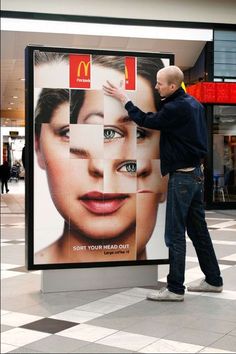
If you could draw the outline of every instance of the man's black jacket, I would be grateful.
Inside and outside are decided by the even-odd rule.
[[[199,166],[207,151],[207,133],[204,108],[200,103],[191,96],[185,93],[184,89],[180,88],[160,103],[157,113],[144,113],[130,101],[126,103],[125,108],[128,112],[129,117],[140,126],[161,131],[160,144],[160,149],[161,171],[163,176],[178,169],[182,168]]]

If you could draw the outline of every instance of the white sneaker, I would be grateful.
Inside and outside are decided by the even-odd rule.
[[[201,284],[195,285],[191,285],[188,287],[187,288],[188,291],[193,292],[210,292],[219,293],[223,291],[223,286],[215,286],[208,284],[204,279],[199,283]]]
[[[148,294],[146,298],[149,300],[158,301],[183,301],[184,299],[184,295],[174,293],[170,291],[166,288],[164,287],[158,291],[152,292]]]

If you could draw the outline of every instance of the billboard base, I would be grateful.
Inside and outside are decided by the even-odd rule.
[[[41,277],[41,289],[42,293],[69,291],[90,290],[95,290],[142,286],[157,286],[157,280],[158,270],[157,265],[148,265],[142,266],[138,266],[107,267],[101,268],[71,269],[49,270],[43,270]]]

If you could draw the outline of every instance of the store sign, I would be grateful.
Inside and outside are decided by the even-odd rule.
[[[194,85],[191,85],[187,87],[187,92],[198,100],[203,103],[214,103],[235,104],[236,102],[236,84],[234,83],[224,83],[208,82],[204,82],[202,83],[198,83]]]
[[[33,73],[34,81],[30,75],[26,82],[28,95],[27,128],[27,143],[31,169],[27,175],[26,189],[28,223],[28,269],[110,266],[168,263],[168,251],[164,241],[165,209],[168,178],[161,175],[159,146],[160,132],[139,127],[128,119],[123,106],[115,99],[104,94],[103,87],[108,81],[118,86],[122,84],[132,101],[146,111],[150,111],[157,107],[159,98],[154,95],[156,71],[164,66],[173,64],[173,55],[140,53],[83,50],[28,47],[26,52],[29,74]]]

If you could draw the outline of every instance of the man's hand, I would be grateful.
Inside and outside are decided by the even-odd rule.
[[[103,89],[106,95],[116,98],[118,100],[124,105],[130,100],[126,93],[125,92],[123,88],[122,90],[123,82],[122,80],[120,83],[120,87],[115,86],[115,85],[108,81],[107,82],[108,85],[103,85]]]

